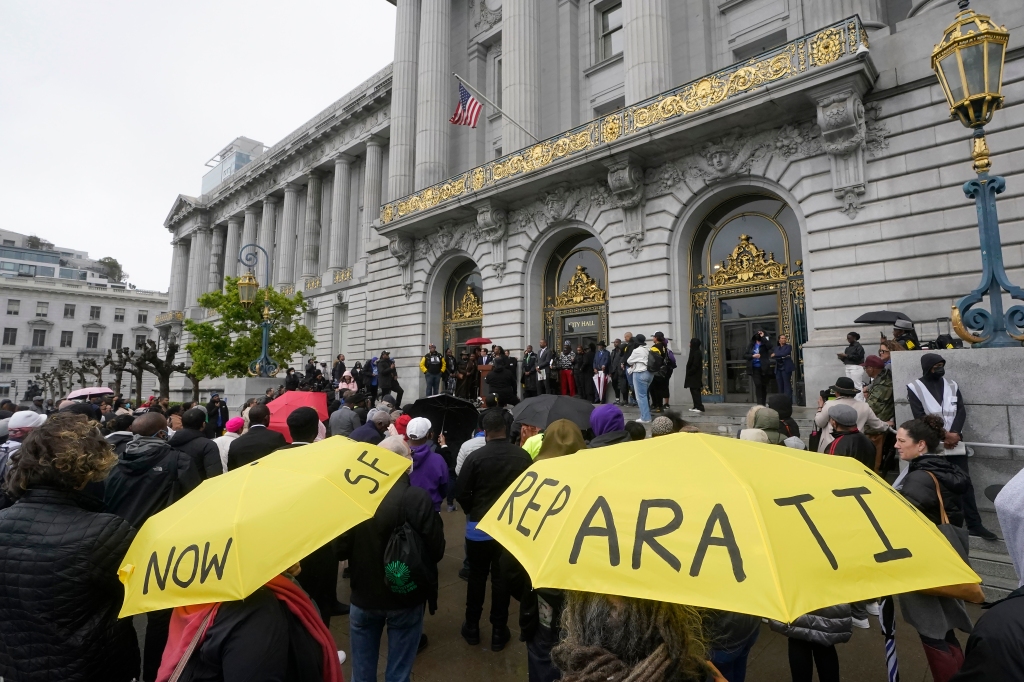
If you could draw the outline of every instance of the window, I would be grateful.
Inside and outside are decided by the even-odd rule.
[[[18,316],[20,312],[20,300],[14,299],[8,299],[7,315]]]
[[[600,60],[608,59],[623,52],[623,44],[624,36],[622,30],[623,26],[622,5],[619,3],[601,12],[600,35],[600,47],[599,52]]]
[[[125,312],[125,308],[115,308],[114,317],[114,322],[124,322]]]
[[[2,242],[3,247],[4,246],[15,246],[15,241],[13,240],[4,239]]]
[[[16,345],[17,341],[17,328],[5,328],[3,334],[3,345]]]
[[[503,88],[502,79],[502,59],[499,58],[495,60],[494,83],[495,83],[494,98],[494,102],[498,108],[502,107],[502,92]]]
[[[73,331],[61,331],[60,347],[71,347],[73,342]]]
[[[136,335],[135,340],[135,350],[141,350],[145,349],[148,339],[148,335]]]
[[[46,333],[47,333],[45,329],[38,329],[34,330],[33,329],[32,344],[33,347],[42,347],[46,345]]]
[[[148,310],[139,310],[137,320],[139,324],[144,324],[148,323]]]
[[[99,332],[87,332],[87,339],[86,348],[91,349],[95,349],[98,347],[99,337]]]
[[[0,397],[9,397],[11,394],[11,388],[9,384],[5,386],[0,386]]]
[[[0,358],[0,372],[11,372],[13,367],[13,358]]]
[[[64,304],[64,319],[74,319],[76,307],[75,304]]]
[[[496,159],[501,157],[502,155],[502,147],[498,146],[500,147],[495,147],[494,152],[494,158]]]
[[[44,318],[48,316],[48,302],[37,302],[36,317]]]
[[[42,373],[42,358],[35,358],[31,359],[30,358],[29,371],[32,374]]]
[[[90,306],[90,320],[99,320],[101,312],[101,306]]]
[[[123,347],[123,334],[113,334],[112,336],[111,349],[116,350]]]

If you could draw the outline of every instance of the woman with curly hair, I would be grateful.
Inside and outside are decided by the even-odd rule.
[[[123,588],[117,577],[118,568],[135,534],[130,525],[119,517],[102,512],[102,502],[80,492],[90,483],[103,480],[118,460],[94,423],[77,414],[57,413],[30,434],[12,460],[5,482],[16,504],[0,512],[0,670],[9,679],[63,682],[96,680],[126,682],[138,676],[140,659],[136,636],[130,618],[119,622],[116,617],[123,599]]]
[[[608,595],[568,591],[561,620],[564,638],[551,652],[553,662],[562,672],[562,681],[567,682],[702,682],[707,679],[725,682],[717,671],[707,660],[707,653],[703,635],[701,611],[691,606]]]

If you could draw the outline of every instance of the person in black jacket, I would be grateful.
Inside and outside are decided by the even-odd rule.
[[[114,450],[115,455],[119,457],[123,454],[124,450],[132,440],[134,435],[130,430],[130,428],[134,420],[133,415],[119,415],[111,421],[111,428],[110,432],[106,434],[106,439],[111,445]]]
[[[467,515],[466,544],[469,573],[465,622],[462,626],[462,636],[472,646],[480,643],[479,619],[482,615],[488,572],[491,576],[492,593],[490,619],[492,626],[491,651],[500,651],[510,639],[510,632],[507,626],[510,595],[499,568],[499,561],[502,551],[500,544],[476,528],[477,524],[501,495],[533,462],[525,450],[508,442],[504,416],[495,410],[484,415],[482,422],[486,444],[469,455],[462,466],[456,484],[455,497]]]
[[[228,469],[233,470],[257,460],[263,457],[286,444],[286,440],[283,435],[268,428],[270,421],[270,412],[268,406],[258,404],[250,408],[249,412],[250,426],[249,431],[233,441],[229,446],[228,457]]]
[[[834,439],[825,449],[825,454],[852,457],[868,468],[873,470],[875,457],[875,447],[871,440],[857,429],[857,411],[852,407],[842,404],[831,405],[828,415],[831,423]]]
[[[182,429],[174,433],[168,442],[171,446],[190,455],[200,476],[204,480],[223,473],[218,447],[213,441],[206,437],[203,430],[206,425],[206,414],[199,408],[194,408],[185,412],[182,416]]]
[[[125,593],[116,573],[135,533],[130,524],[116,515],[102,512],[102,503],[77,491],[90,483],[102,480],[118,460],[93,423],[78,414],[56,414],[27,437],[11,465],[8,480],[10,492],[17,500],[13,506],[0,512],[0,673],[8,681],[29,680],[36,682],[127,682],[138,676],[140,660],[136,635],[130,619],[116,619]]]
[[[770,360],[770,342],[764,331],[759,330],[753,336],[743,357],[747,362],[747,372],[750,376],[755,389],[757,404],[766,405],[767,389],[773,373]]]
[[[899,489],[902,495],[936,525],[941,523],[940,505],[935,490],[935,483],[929,473],[934,475],[940,486],[944,508],[951,524],[959,527],[963,525],[964,519],[960,497],[966,491],[969,479],[965,473],[937,453],[942,451],[942,442],[945,432],[941,418],[933,415],[927,415],[923,418],[902,423],[897,433],[896,447],[902,460],[911,462]]]
[[[214,436],[212,437],[219,437],[224,434],[225,427],[229,418],[229,411],[226,402],[223,401],[217,392],[210,393],[210,400],[206,407],[210,429]]]
[[[107,511],[123,518],[134,528],[139,529],[149,517],[168,507],[200,484],[202,480],[195,468],[193,456],[171,446],[166,440],[166,419],[156,411],[137,417],[131,426],[136,438],[125,448],[124,453],[104,482],[104,503]],[[143,664],[143,679],[147,681],[155,679],[167,635],[171,612],[167,610],[148,612]]]
[[[373,517],[351,529],[335,541],[337,559],[349,561],[351,591],[350,632],[352,670],[354,680],[377,680],[381,634],[386,626],[388,633],[388,679],[408,680],[421,638],[425,605],[429,605],[431,613],[435,613],[438,588],[436,566],[443,556],[446,547],[443,524],[426,490],[411,485],[408,473],[403,473],[382,500]],[[418,585],[411,591],[402,589],[386,575],[384,560],[385,551],[394,532],[404,524],[408,524],[422,542],[420,546],[425,554],[422,558],[433,582],[427,585]]]
[[[695,412],[705,412],[702,400],[703,376],[703,364],[704,358],[701,339],[692,338],[690,342],[690,348],[685,369],[684,380],[684,388],[689,388],[693,405],[689,410]]]
[[[775,410],[778,414],[780,419],[780,433],[784,439],[794,436],[800,438],[800,430],[798,425],[792,417],[793,411],[793,405],[791,397],[783,393],[776,393],[768,397],[768,407]]]
[[[504,356],[497,356],[494,361],[493,368],[488,374],[485,381],[489,388],[490,392],[498,396],[503,405],[516,405],[519,401],[516,388],[516,376],[509,366],[508,359]]]
[[[381,395],[389,393],[394,394],[397,404],[401,406],[404,390],[399,383],[397,375],[397,369],[395,363],[390,357],[389,351],[385,350],[381,354],[377,364],[378,372],[378,382]]]

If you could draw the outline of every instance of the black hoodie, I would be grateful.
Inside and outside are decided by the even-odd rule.
[[[152,515],[164,509],[199,485],[202,481],[189,455],[172,447],[165,440],[155,437],[140,437],[128,444],[121,458],[104,482],[104,501],[107,512],[120,516],[137,529]]]
[[[792,419],[793,407],[791,398],[785,394],[774,394],[767,397],[767,401],[769,409],[773,409],[779,414],[780,420],[780,433],[786,438],[794,436],[800,437],[800,431],[798,426],[794,419]]]
[[[925,387],[940,405],[941,405],[945,389],[944,376],[935,375],[931,371],[935,364],[946,362],[939,354],[927,353],[921,356],[921,362],[923,374],[920,380]],[[961,434],[966,420],[966,411],[962,395],[958,387],[956,397],[956,413],[948,431],[952,433]],[[919,419],[925,416],[926,412],[921,401],[913,391],[908,389],[908,401],[914,418]]]
[[[929,473],[933,474],[938,480],[946,513],[951,524],[962,528],[964,519],[959,497],[968,489],[970,481],[968,475],[948,461],[944,456],[926,455],[912,460],[900,490],[901,494],[936,525],[941,524],[939,504],[935,489],[935,483]]]

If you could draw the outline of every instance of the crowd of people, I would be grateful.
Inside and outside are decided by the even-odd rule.
[[[476,525],[506,489],[536,462],[558,457],[585,457],[588,450],[698,429],[668,409],[668,380],[677,363],[665,337],[626,334],[611,347],[526,348],[521,361],[497,346],[459,355],[430,346],[420,363],[429,395],[444,392],[477,398],[481,374],[487,389],[468,438],[460,442],[403,403],[396,369],[387,352],[349,370],[340,355],[329,373],[311,359],[300,378],[290,371],[283,388],[246,401],[236,417],[215,392],[206,404],[173,405],[165,398],[151,398],[134,411],[117,396],[61,402],[57,409],[0,403],[0,677],[11,680],[341,680],[340,661],[350,659],[355,682],[377,680],[383,632],[387,631],[384,678],[390,682],[410,680],[416,656],[428,646],[424,617],[439,608],[438,564],[446,550],[443,513],[463,512],[465,607],[459,635],[470,645],[480,645],[489,619],[490,651],[500,651],[511,641],[510,606],[515,598],[531,682],[620,680],[664,682],[742,681],[761,626],[761,618],[654,601],[535,587],[513,556]],[[135,534],[149,518],[191,493],[202,481],[285,450],[335,436],[376,445],[409,459],[409,469],[388,492],[373,517],[316,550],[244,600],[149,612],[141,649],[130,620],[116,619],[123,595],[116,571]],[[848,369],[819,397],[811,432],[803,435],[793,416],[792,347],[783,336],[773,343],[760,331],[748,347],[748,368],[764,404],[753,405],[737,438],[854,459],[882,475],[892,473],[896,490],[938,528],[951,526],[988,540],[997,537],[981,523],[962,440],[967,408],[941,354],[921,353],[922,375],[906,388],[913,418],[896,427],[890,344],[867,356],[853,333],[840,359]],[[918,635],[936,681],[1024,679],[1023,615],[1016,607],[1019,589],[973,624],[963,602],[984,600],[979,586],[962,585],[829,607],[769,628],[786,636],[793,682],[840,680],[838,647],[877,615],[883,631],[893,626],[896,603]],[[587,429],[565,419],[536,423],[513,418],[510,406],[543,393],[557,393],[594,402]],[[286,417],[291,443],[270,427],[270,403],[287,389],[336,392],[324,421],[313,408],[299,407]],[[388,573],[384,559],[399,530],[418,547],[414,590]],[[1024,478],[1017,476],[995,500],[1004,534],[1019,534]],[[684,372],[696,411],[702,411],[703,350],[694,338]],[[348,615],[350,651],[338,652],[328,628],[333,617]],[[350,582],[350,605],[338,600],[339,573]],[[636,400],[641,418],[627,421],[620,406]],[[1022,547],[1008,542],[1018,572],[1024,569]],[[769,373],[775,373],[779,392],[762,391]],[[963,646],[955,630],[971,635]]]

